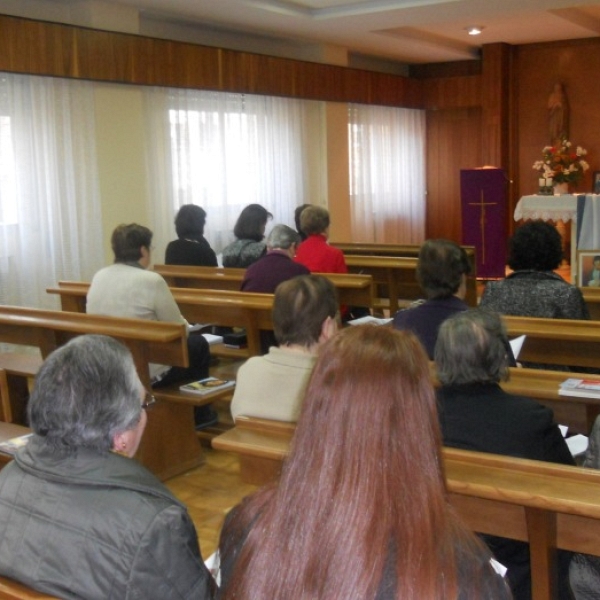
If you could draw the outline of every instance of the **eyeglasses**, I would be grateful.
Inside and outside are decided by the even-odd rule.
[[[142,409],[146,410],[152,406],[156,403],[156,399],[153,395],[146,391],[144,399],[144,401],[141,405]]]

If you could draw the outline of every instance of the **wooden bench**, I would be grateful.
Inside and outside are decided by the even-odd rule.
[[[222,290],[232,290],[239,291],[245,273],[245,269],[167,265],[154,265],[154,271],[162,275],[171,287],[180,288],[196,288]],[[373,281],[371,275],[321,273],[333,283],[337,290],[340,302],[349,306],[364,306],[370,308],[374,306],[375,298]]]
[[[590,287],[580,287],[584,300],[586,303],[591,319],[600,321],[600,288]]]
[[[475,531],[530,542],[533,589],[533,598],[537,600],[557,598],[554,565],[556,548],[599,555],[600,515],[600,472],[542,462],[476,452],[444,448],[444,466],[450,501],[467,524]],[[243,477],[249,483],[263,484],[276,476],[288,451],[294,428],[293,424],[241,417],[237,420],[235,428],[213,439],[213,448],[239,453]]]
[[[510,338],[522,335],[527,336],[519,356],[519,361],[527,362],[569,366],[600,368],[600,321],[593,321],[503,316]]]
[[[376,308],[389,309],[392,316],[398,309],[407,305],[409,301],[424,298],[424,294],[416,278],[416,270],[418,258],[412,257],[365,255],[349,255],[345,257],[349,272],[371,275],[379,297],[375,302]],[[473,274],[467,280],[467,294],[465,300],[470,306],[477,306],[476,278]]]
[[[146,387],[150,388],[149,362],[179,366],[188,366],[188,359],[185,326],[180,324],[82,314],[62,311],[50,311],[0,305],[0,342],[38,347],[43,358],[55,349],[74,337],[84,334],[104,334],[118,339],[130,349],[140,378]],[[166,479],[190,469],[202,463],[201,449],[194,431],[193,405],[197,403],[197,396],[189,395],[189,402],[164,402],[161,394],[168,393],[157,389],[155,395],[159,401],[149,412],[147,428],[136,457],[159,478]]]
[[[341,250],[346,255],[374,255],[379,256],[418,257],[421,248],[421,244],[386,244],[359,242],[355,243],[349,242],[330,242],[331,245]],[[476,251],[475,246],[460,246],[465,250],[474,270],[476,264],[475,255]]]
[[[502,388],[509,393],[520,395],[534,399],[553,410],[555,422],[569,426],[569,434],[578,433],[585,435],[589,434],[596,418],[600,413],[600,399],[574,396],[564,396],[558,394],[559,385],[568,377],[577,377],[600,381],[600,375],[594,375],[536,369],[520,368],[511,368],[509,381],[501,383]]]
[[[247,350],[231,351],[220,348],[217,353],[236,358],[243,358],[261,354],[260,330],[270,331],[273,329],[272,318],[273,295],[226,290],[213,290],[189,288],[170,288],[174,298],[183,316],[191,323],[200,323],[245,328],[248,346]],[[60,296],[62,310],[85,312],[87,292],[90,284],[86,282],[76,282],[60,281],[58,287],[48,288],[46,292]]]

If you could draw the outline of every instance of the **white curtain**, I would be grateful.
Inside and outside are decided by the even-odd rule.
[[[217,254],[234,239],[232,229],[242,208],[251,203],[259,203],[274,215],[272,223],[284,223],[294,227],[294,208],[305,202],[306,178],[306,129],[305,102],[301,100],[204,91],[150,88],[145,91],[145,109],[148,140],[147,157],[150,197],[150,210],[156,253],[155,262],[163,262],[165,244],[175,237],[173,222],[179,206],[190,203],[202,206],[207,212],[205,236]]]
[[[102,264],[102,241],[101,212],[95,148],[94,101],[92,83],[40,77],[0,74],[0,303],[37,307],[58,308],[57,300],[46,293],[45,288],[56,285],[59,279],[88,280]]]
[[[350,195],[352,223],[352,238],[354,242],[393,243],[422,243],[425,233],[425,112],[420,110],[393,108],[363,105],[349,105],[349,116]]]

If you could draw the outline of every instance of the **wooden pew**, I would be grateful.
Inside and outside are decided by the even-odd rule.
[[[407,306],[407,302],[425,297],[416,278],[417,257],[411,257],[366,255],[349,255],[345,257],[349,272],[371,275],[374,283],[377,288],[377,293],[381,299],[376,302],[376,308],[388,308],[392,316],[401,306]],[[465,300],[470,306],[477,306],[476,278],[473,274],[467,280],[467,292]]]
[[[450,501],[467,524],[476,531],[530,542],[533,589],[533,599],[538,600],[557,598],[554,565],[556,548],[600,555],[600,546],[597,541],[600,534],[600,472],[542,462],[476,452],[444,448],[444,466]],[[240,453],[243,479],[252,483],[262,484],[277,476],[293,435],[293,424],[273,422],[240,416],[235,428],[213,439],[213,448]]]
[[[579,433],[585,435],[589,434],[596,418],[600,413],[600,399],[558,395],[559,384],[569,377],[577,377],[600,381],[600,375],[593,375],[523,368],[510,368],[510,379],[506,382],[501,382],[502,388],[509,393],[520,395],[534,399],[553,410],[555,422],[569,426],[569,434]]]
[[[372,255],[381,256],[418,257],[421,246],[421,244],[385,244],[360,242],[356,243],[348,242],[330,242],[331,245],[341,250],[346,255]],[[463,246],[462,247],[468,255],[474,273],[476,264],[475,255],[476,250],[474,246]]]
[[[587,305],[590,316],[592,320],[596,320],[600,321],[600,288],[590,287],[580,287],[583,297]]]
[[[261,354],[260,337],[260,330],[273,330],[272,317],[273,295],[225,290],[213,290],[189,288],[170,288],[173,296],[178,305],[182,315],[191,323],[200,323],[234,327],[243,327],[246,331],[248,345],[247,350],[234,351],[218,350],[221,354],[242,358]],[[70,282],[64,281],[54,288],[47,288],[48,293],[59,295],[62,309],[80,312],[85,312],[86,298],[89,282]]]
[[[245,274],[245,269],[167,265],[155,265],[153,270],[165,278],[170,287],[181,288],[195,288],[239,291],[241,283]],[[370,275],[321,273],[333,283],[337,290],[340,302],[349,306],[358,306],[373,307],[375,299],[373,280]]]
[[[130,349],[141,380],[149,389],[150,383],[148,366],[149,362],[181,366],[188,366],[188,355],[184,325],[82,314],[60,311],[50,311],[0,305],[0,342],[38,347],[43,358],[55,349],[78,335],[93,333],[111,336],[121,341]],[[189,396],[189,402],[178,403],[159,401],[148,413],[148,424],[137,457],[148,468],[161,479],[166,479],[190,469],[202,463],[201,449],[194,431],[193,405],[197,403],[197,396]],[[160,401],[162,392],[157,390],[155,395]]]
[[[570,366],[600,368],[600,321],[592,321],[503,316],[510,338],[522,335],[527,336],[519,357],[519,361]]]

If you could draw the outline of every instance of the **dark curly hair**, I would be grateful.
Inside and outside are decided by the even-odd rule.
[[[516,271],[520,270],[553,271],[559,267],[563,258],[562,242],[559,232],[551,225],[542,220],[528,222],[517,229],[510,241],[508,263],[509,267]]]

